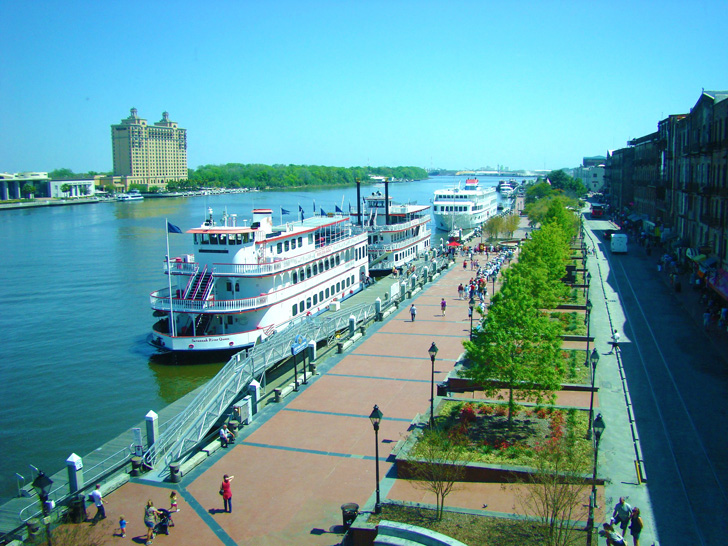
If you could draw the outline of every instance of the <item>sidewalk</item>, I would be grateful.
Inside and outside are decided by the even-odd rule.
[[[166,509],[171,488],[179,491],[179,512],[169,536],[159,535],[154,542],[159,545],[284,545],[297,544],[330,545],[342,541],[341,504],[355,501],[363,511],[373,507],[375,486],[374,433],[368,417],[375,403],[384,415],[379,433],[380,481],[381,498],[434,504],[433,497],[394,477],[391,449],[406,435],[415,416],[429,412],[431,363],[427,351],[433,340],[440,349],[435,364],[435,383],[444,380],[461,354],[469,330],[468,301],[457,299],[457,286],[475,274],[458,262],[413,298],[418,308],[417,321],[410,322],[408,301],[383,323],[376,323],[348,353],[320,362],[316,378],[279,404],[269,404],[250,427],[243,428],[236,444],[216,453],[177,484],[158,484],[135,478],[108,497],[107,516],[114,522],[123,513],[129,522],[127,538],[111,537],[105,544],[144,543],[143,509],[147,499]],[[615,455],[633,448],[628,426],[617,426],[618,418],[627,418],[624,394],[606,387],[595,399],[610,424],[600,447],[600,475],[613,479],[605,488],[607,506],[624,491],[624,482],[633,481],[616,462]],[[471,484],[447,497],[447,505],[483,513],[513,514],[518,508],[513,489],[503,490],[499,484]],[[595,293],[592,331],[599,340],[607,339],[610,326],[605,304],[609,298]],[[224,474],[233,475],[233,514],[224,513],[218,490]],[[645,517],[650,518],[646,486],[630,485],[630,498],[638,498]],[[616,368],[601,365],[597,373],[600,386],[613,379]],[[569,394],[568,404],[589,408],[588,392],[581,396]],[[589,260],[593,292],[597,292],[598,260]],[[604,502],[600,501],[595,522],[605,521]],[[442,316],[439,303],[444,296],[448,303],[446,316]],[[649,545],[651,537],[644,535],[643,543]]]

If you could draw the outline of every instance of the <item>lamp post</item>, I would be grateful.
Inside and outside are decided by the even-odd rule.
[[[471,296],[468,306],[469,306],[470,329],[470,331],[469,340],[472,341],[473,333],[473,312],[474,314],[475,301],[473,297]]]
[[[491,275],[491,279],[493,284],[492,290],[492,294],[491,299],[495,294],[495,288],[496,278],[496,274],[494,271]]]
[[[381,420],[383,416],[377,405],[375,405],[369,417],[374,429],[375,435],[375,452],[376,474],[376,499],[374,512],[377,514],[381,512],[380,491],[379,463],[378,440],[378,433]]]
[[[52,546],[50,531],[50,525],[47,518],[48,514],[48,499],[53,482],[43,471],[39,471],[37,477],[33,480],[32,485],[40,499],[42,504],[42,511],[45,528],[47,545]]]
[[[591,275],[588,271],[586,274],[586,282],[584,288],[584,295],[586,298],[588,291],[590,285]]]
[[[434,341],[431,346],[428,350],[429,355],[431,360],[431,393],[430,404],[431,408],[430,417],[430,428],[434,428],[434,364],[438,349]]]
[[[596,506],[596,496],[597,498],[596,484],[597,468],[598,454],[600,439],[606,427],[601,415],[599,413],[593,423],[594,435],[595,439],[592,487],[589,508],[589,514],[586,528],[587,534],[587,546],[591,546],[594,526],[594,509]]]
[[[590,299],[587,299],[586,306],[585,323],[587,326],[587,344],[586,348],[585,361],[584,365],[587,366],[589,365],[589,359],[590,329],[590,314],[592,310],[593,305]]]
[[[592,433],[593,404],[594,396],[595,375],[597,366],[599,359],[599,354],[596,348],[594,348],[591,354],[590,360],[591,366],[591,388],[590,399],[589,422],[589,428],[587,434],[587,439],[591,439]]]
[[[583,275],[584,281],[586,284],[586,277],[587,273],[586,266],[587,259],[586,252],[586,246],[585,243],[582,247],[582,267],[584,272]]]

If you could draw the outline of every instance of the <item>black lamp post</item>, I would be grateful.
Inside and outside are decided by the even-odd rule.
[[[583,277],[586,284],[586,277],[587,273],[586,266],[587,259],[586,252],[586,247],[584,244],[582,247],[582,264],[583,272],[584,270]]]
[[[597,366],[599,359],[599,353],[595,347],[592,352],[590,357],[591,371],[591,392],[590,399],[589,422],[589,428],[587,434],[587,439],[591,439],[592,431],[593,407],[594,394],[595,376]]]
[[[496,278],[496,274],[494,271],[491,275],[491,279],[493,284],[492,290],[492,294],[491,299],[495,294],[495,288]]]
[[[591,275],[588,271],[585,278],[586,280],[584,288],[584,294],[586,298],[587,294],[590,284],[591,279]]]
[[[586,530],[587,532],[587,546],[591,546],[594,526],[594,510],[596,506],[596,500],[597,496],[596,485],[598,455],[600,439],[606,427],[601,415],[599,413],[593,423],[595,441],[594,450],[594,458],[591,497],[589,507],[589,512]]]
[[[431,346],[428,350],[429,355],[431,360],[431,394],[430,403],[431,407],[430,418],[430,427],[433,428],[434,426],[434,364],[438,349],[434,341]]]
[[[33,480],[32,484],[42,504],[42,511],[46,534],[47,545],[52,546],[50,531],[50,525],[47,519],[48,513],[48,499],[53,482],[43,471],[39,471],[37,477]]]
[[[472,341],[473,333],[473,318],[475,303],[475,301],[473,297],[471,297],[468,305],[469,305],[470,330],[470,334],[469,337],[470,341]]]
[[[375,435],[375,452],[376,474],[376,499],[374,512],[378,514],[381,510],[380,493],[379,461],[378,442],[378,433],[381,420],[383,416],[377,405],[375,405],[369,417],[374,429]]]
[[[593,305],[590,299],[587,299],[586,305],[585,322],[587,326],[587,344],[586,348],[585,361],[584,365],[587,366],[589,365],[589,359],[590,329],[590,314],[592,310]]]

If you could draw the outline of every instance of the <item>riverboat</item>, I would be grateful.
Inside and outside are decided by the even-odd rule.
[[[127,193],[122,193],[117,195],[117,201],[121,201],[125,202],[130,201],[140,201],[144,199],[138,190],[132,190]]]
[[[163,351],[188,352],[247,348],[307,317],[326,310],[331,303],[346,298],[362,289],[368,276],[367,231],[351,224],[347,216],[316,216],[277,226],[273,226],[272,209],[255,209],[250,226],[238,224],[237,215],[223,214],[220,224],[215,222],[210,208],[203,224],[186,232],[192,236],[194,253],[165,261],[165,272],[168,276],[168,287],[150,293],[151,306],[159,320],[153,325],[151,343]],[[177,232],[178,228],[170,225],[169,231]]]
[[[473,229],[480,226],[491,217],[497,214],[497,195],[494,187],[483,187],[479,185],[479,180],[467,178],[464,189],[459,186],[435,191],[433,202],[433,213],[437,230],[448,231],[455,229]]]
[[[498,182],[497,191],[502,195],[506,197],[512,196],[516,189],[517,185],[515,180],[506,181],[502,180]]]
[[[430,218],[429,205],[405,204],[396,204],[389,195],[376,191],[370,196],[363,199],[363,210],[351,213],[357,220],[361,213],[361,219],[358,223],[366,227],[368,234],[369,269],[372,275],[376,276],[389,273],[395,268],[399,269],[428,251],[430,247],[431,232],[429,226]]]

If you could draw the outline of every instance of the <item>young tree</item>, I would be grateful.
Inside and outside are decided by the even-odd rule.
[[[67,196],[71,189],[71,186],[68,184],[62,184],[60,190]]]
[[[467,449],[465,438],[454,437],[437,428],[429,428],[424,431],[417,444],[415,454],[416,460],[412,462],[412,478],[417,481],[416,486],[424,490],[434,493],[436,497],[436,514],[438,520],[442,519],[445,499],[465,477],[466,466],[473,458],[472,451]]]
[[[568,439],[562,438],[553,438],[537,449],[535,470],[524,480],[530,487],[518,490],[522,492],[519,501],[527,513],[536,517],[542,522],[546,531],[546,546],[567,546],[573,544],[574,534],[578,527],[582,526],[588,515],[589,481],[584,479],[584,474],[577,459],[572,456],[572,448]]]
[[[497,238],[499,233],[504,230],[504,221],[503,217],[499,216],[494,216],[489,219],[485,222],[484,228],[489,237],[489,241]]]
[[[508,215],[504,219],[504,230],[509,233],[509,237],[513,237],[513,235],[520,225],[520,215],[513,213]]]
[[[467,356],[471,363],[471,378],[482,387],[487,396],[503,399],[502,389],[506,388],[508,399],[508,422],[510,427],[517,405],[513,391],[518,391],[520,398],[538,403],[553,402],[563,374],[563,364],[559,354],[561,325],[552,321],[536,307],[530,295],[527,281],[518,275],[513,275],[503,286],[500,292],[495,295],[482,329],[476,333],[472,341],[463,341]]]
[[[36,189],[34,185],[30,183],[25,183],[27,184],[24,184],[21,190],[22,195],[23,193],[27,198],[31,198],[31,197],[34,193],[35,195]]]

